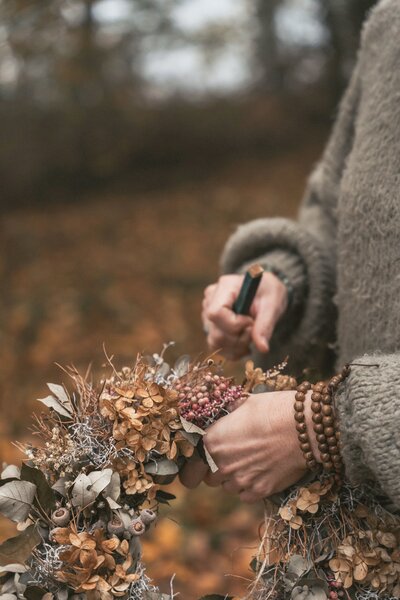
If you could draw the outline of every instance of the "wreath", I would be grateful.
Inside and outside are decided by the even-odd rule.
[[[172,600],[174,593],[162,593],[147,575],[140,540],[156,519],[159,505],[174,498],[162,488],[174,479],[184,463],[197,451],[215,472],[217,468],[201,439],[208,427],[251,393],[296,388],[296,380],[282,373],[286,362],[264,373],[249,361],[241,385],[224,374],[222,363],[214,357],[195,361],[184,355],[171,367],[165,360],[166,345],[161,353],[147,357],[138,355],[132,366],[117,370],[109,358],[110,374],[95,385],[73,368],[65,369],[75,388],[70,394],[64,386],[48,383],[50,394],[39,401],[50,410],[35,417],[34,428],[39,440],[38,446],[19,444],[26,457],[21,467],[9,465],[3,469],[0,482],[0,512],[17,524],[18,534],[0,545],[0,597],[4,600],[115,600]],[[256,599],[319,600],[400,598],[400,519],[384,509],[368,485],[353,487],[346,482],[339,490],[330,478],[320,474],[293,487],[280,497],[265,501],[265,521],[258,551],[251,564],[255,576],[246,597]]]

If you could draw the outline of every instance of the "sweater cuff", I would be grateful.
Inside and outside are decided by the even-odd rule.
[[[348,479],[355,484],[371,481],[379,484],[379,488],[389,497],[397,509],[400,509],[400,441],[398,432],[400,421],[400,354],[382,355],[376,354],[355,359],[349,376],[340,387],[335,397],[341,435],[342,453]]]
[[[249,264],[265,261],[283,272],[292,283],[295,291],[295,302],[290,315],[281,319],[271,340],[269,353],[265,355],[254,353],[255,361],[265,369],[282,361],[285,356],[290,355],[290,365],[292,372],[301,372],[306,365],[320,372],[326,372],[332,364],[332,351],[327,344],[334,338],[335,318],[334,306],[332,301],[335,285],[335,275],[331,257],[327,255],[324,245],[301,225],[296,222],[280,218],[255,220],[239,227],[229,239],[222,254],[221,265],[223,273],[238,272]]]

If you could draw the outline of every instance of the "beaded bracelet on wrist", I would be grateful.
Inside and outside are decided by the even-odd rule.
[[[311,386],[310,382],[304,382],[298,386],[295,398],[295,417],[300,447],[302,451],[308,468],[315,471],[318,466],[317,461],[313,454],[306,424],[304,411],[307,392],[312,388],[311,403],[313,429],[315,433],[323,469],[327,473],[333,477],[339,486],[342,482],[344,466],[340,453],[340,433],[337,426],[337,420],[334,409],[333,396],[341,382],[348,376],[350,369],[347,364],[342,371],[327,383],[319,382]]]
[[[311,470],[315,470],[319,467],[313,453],[307,429],[304,410],[305,406],[306,394],[311,388],[311,384],[308,382],[302,382],[297,388],[295,396],[294,410],[295,414],[296,426],[297,433],[300,446],[302,452],[307,466]]]

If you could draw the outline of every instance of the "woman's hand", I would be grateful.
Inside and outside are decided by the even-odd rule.
[[[295,391],[252,394],[238,409],[218,421],[208,429],[203,442],[220,469],[214,475],[199,460],[193,464],[189,461],[181,475],[181,481],[189,487],[195,487],[202,479],[210,485],[221,485],[226,491],[239,494],[241,499],[246,502],[254,502],[260,499],[282,491],[299,480],[307,470],[304,458],[299,446],[295,424],[293,407]],[[305,414],[311,443],[315,455],[318,456],[317,445],[312,426],[311,402],[308,394],[305,409]]]
[[[209,347],[213,350],[220,350],[229,359],[236,360],[248,354],[251,341],[260,352],[269,352],[269,341],[273,333],[276,324],[287,308],[288,298],[287,289],[277,276],[266,271],[263,276],[251,308],[250,316],[237,315],[233,312],[232,307],[239,293],[243,281],[244,275],[223,275],[217,283],[209,286],[205,289],[202,310],[202,318],[204,327],[207,332],[207,340]]]

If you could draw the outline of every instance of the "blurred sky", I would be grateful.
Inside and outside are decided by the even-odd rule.
[[[249,0],[185,0],[173,13],[174,22],[184,31],[194,33],[209,25],[221,25],[226,24],[234,28],[236,33],[232,40],[211,57],[194,44],[181,44],[172,48],[151,49],[145,56],[142,67],[145,76],[155,94],[167,94],[175,91],[199,93],[237,90],[250,83],[253,73],[251,66],[251,48],[254,25],[252,14],[254,3]],[[286,0],[278,11],[276,15],[278,36],[287,43],[289,39],[292,45],[316,45],[323,41],[325,33],[317,16],[317,3],[313,0]],[[95,16],[101,23],[122,23],[129,18],[131,7],[129,0],[103,0],[96,5]]]

